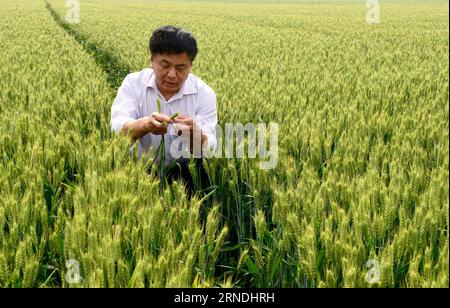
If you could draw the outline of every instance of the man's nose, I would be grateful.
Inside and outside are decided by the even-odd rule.
[[[174,78],[172,79],[176,78],[176,72],[175,68],[170,68],[168,73],[168,77],[170,78]]]

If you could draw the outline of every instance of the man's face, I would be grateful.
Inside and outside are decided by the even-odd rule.
[[[158,88],[162,93],[166,93],[173,94],[179,91],[190,72],[192,67],[192,63],[189,58],[187,53],[186,52],[179,54],[168,54],[166,53],[153,55],[151,59],[152,65],[155,75],[158,87]]]

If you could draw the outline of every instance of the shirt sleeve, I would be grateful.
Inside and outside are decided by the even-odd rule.
[[[216,95],[212,89],[207,87],[199,97],[199,108],[196,114],[196,119],[200,125],[202,130],[208,138],[208,146],[213,152],[217,147],[216,126],[218,122],[217,111]]]
[[[117,95],[113,103],[111,111],[111,126],[112,130],[118,133],[120,132],[124,124],[132,120],[138,119],[139,115],[139,109],[137,97],[136,92],[133,87],[132,81],[129,74],[124,80],[118,91]]]

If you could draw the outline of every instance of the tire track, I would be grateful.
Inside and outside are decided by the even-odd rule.
[[[71,25],[63,20],[60,16],[47,1],[45,1],[47,9],[56,23],[77,42],[83,47],[88,54],[92,56],[97,64],[107,75],[107,81],[111,88],[117,90],[120,86],[123,80],[131,71],[129,67],[121,62],[108,50],[102,48],[93,42],[89,40],[87,36],[73,29]]]

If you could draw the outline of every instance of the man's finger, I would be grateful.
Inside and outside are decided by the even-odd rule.
[[[173,129],[178,136],[181,136],[183,132],[189,132],[191,131],[191,127],[187,125],[181,124],[174,124]]]
[[[178,116],[180,117],[175,118],[175,123],[193,124],[191,123],[193,123],[193,119],[190,117],[184,117]]]
[[[156,119],[152,117],[151,119],[150,117],[150,121],[153,126],[154,127],[158,129],[163,127],[164,125],[160,122],[156,120]]]
[[[167,132],[167,128],[166,123],[162,123],[157,121],[153,118],[151,118],[151,122],[152,122],[153,129],[152,133],[157,135],[161,135],[166,133]]]
[[[163,122],[169,123],[173,123],[173,120],[169,117],[163,114],[161,114],[156,112],[152,114],[152,117],[157,121],[162,123]]]

